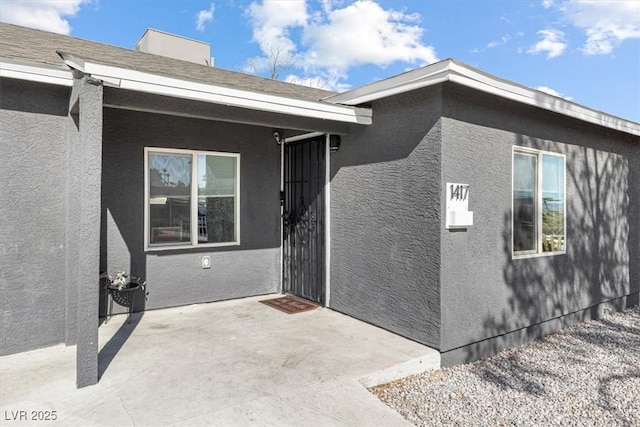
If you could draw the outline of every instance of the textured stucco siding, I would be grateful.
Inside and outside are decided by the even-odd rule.
[[[625,302],[625,296],[636,300],[640,284],[638,265],[640,258],[640,144],[637,137],[608,130],[534,108],[524,106],[454,85],[444,85],[444,117],[442,121],[442,182],[470,183],[469,209],[474,212],[474,225],[465,231],[452,232],[442,229],[442,347],[444,364],[458,363],[475,359],[589,317],[597,317],[604,307],[620,308]],[[512,146],[530,147],[566,155],[566,234],[567,254],[513,260],[511,253]]]
[[[331,308],[434,347],[439,347],[440,333],[439,255],[440,175],[440,89],[436,87],[374,102],[374,124],[343,138],[340,150],[331,155],[331,275],[330,304]]]
[[[111,109],[106,108],[104,123],[102,205],[103,222],[102,227],[101,269],[113,273],[124,270],[145,278],[148,282],[147,299],[137,298],[135,310],[158,308],[264,294],[278,291],[280,277],[279,148],[275,143],[270,128]],[[163,147],[240,153],[240,246],[162,251],[144,251],[144,147]],[[202,269],[201,258],[205,255],[210,256],[212,268]],[[124,310],[116,306],[114,312]]]
[[[66,305],[66,344],[76,343],[76,383],[79,388],[98,383],[98,359],[99,267],[101,208],[101,169],[103,109],[103,87],[101,82],[90,78],[76,76],[69,101],[69,142],[67,199],[68,207],[66,219],[67,236],[66,283],[67,292]]]
[[[67,116],[69,89],[7,79],[1,79],[0,84],[0,230],[0,354],[14,353],[65,341],[65,237],[67,162],[68,147]]]

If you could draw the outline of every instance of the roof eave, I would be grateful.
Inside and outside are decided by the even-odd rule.
[[[69,87],[73,86],[73,75],[71,71],[42,65],[41,64],[35,65],[0,58],[0,77],[31,81],[36,82]]]
[[[100,64],[82,59],[67,53],[59,52],[67,65],[84,73],[102,81],[111,86],[129,90],[206,102],[236,107],[317,119],[330,120],[338,122],[363,125],[370,125],[372,121],[372,113],[370,109],[324,102],[303,100],[215,85],[194,82],[112,66]]]
[[[558,97],[524,86],[500,79],[449,59],[438,63],[337,95],[325,98],[326,102],[338,103],[355,106],[391,96],[449,81],[518,102],[547,110],[594,124],[635,135],[640,136],[640,124],[604,113]]]

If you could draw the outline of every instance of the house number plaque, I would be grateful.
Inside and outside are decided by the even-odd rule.
[[[446,187],[445,192],[446,196],[445,213],[446,222],[445,229],[460,228],[464,228],[473,225],[473,212],[469,212],[468,207],[470,188],[469,184],[457,183],[446,183]]]

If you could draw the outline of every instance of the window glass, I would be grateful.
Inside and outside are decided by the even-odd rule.
[[[150,153],[148,157],[149,177],[149,228],[150,244],[175,244],[190,241],[191,211],[191,156],[159,153]]]
[[[519,255],[528,254],[560,252],[565,252],[565,214],[566,204],[564,191],[565,185],[565,160],[564,156],[530,150],[524,151],[514,151],[513,158],[513,253]]]
[[[146,191],[148,195],[145,213],[146,247],[211,245],[219,246],[239,243],[239,179],[240,155],[235,153],[219,153],[177,149],[145,148],[147,167],[145,179]]]
[[[545,154],[542,157],[542,248],[543,252],[547,252],[564,251],[564,219],[565,215],[564,174],[564,158]]]
[[[235,230],[236,207],[237,169],[237,161],[236,157],[203,154],[198,154],[197,159],[199,181],[198,182],[198,243],[211,243],[232,242],[236,241]]]
[[[533,155],[521,153],[514,153],[514,162],[513,221],[513,244],[514,252],[528,251],[532,251],[536,250],[536,207],[537,157]]]

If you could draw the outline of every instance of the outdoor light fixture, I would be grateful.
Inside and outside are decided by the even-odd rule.
[[[330,152],[337,152],[339,149],[341,143],[341,139],[339,135],[330,135],[330,140],[329,144]]]

